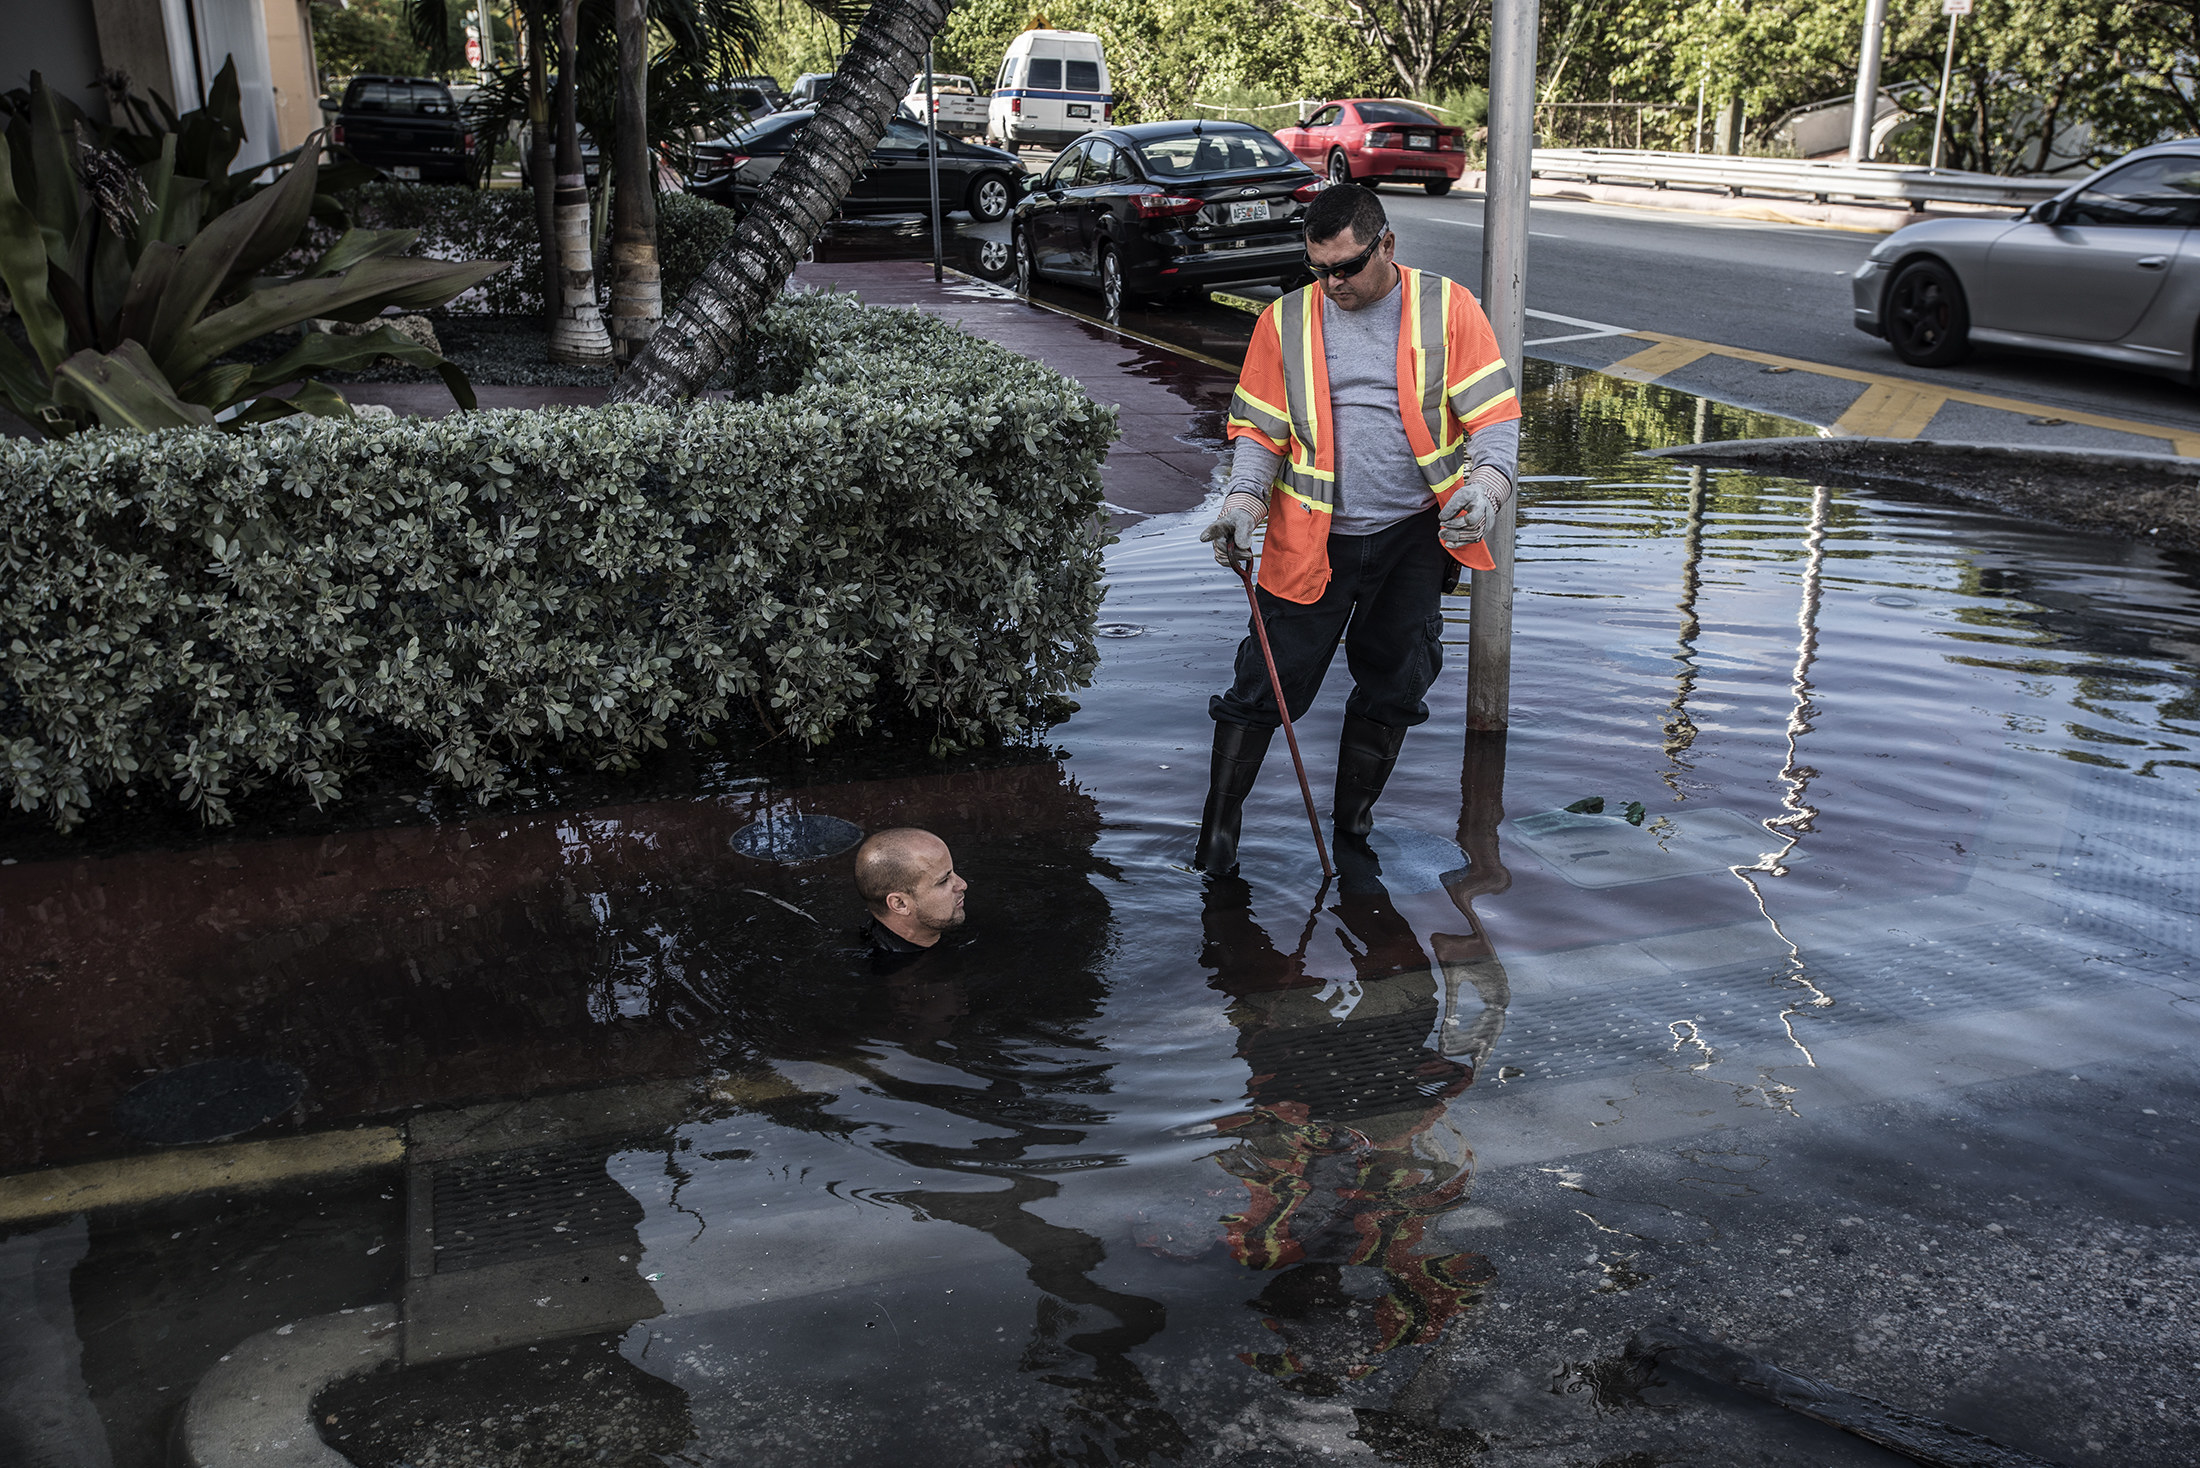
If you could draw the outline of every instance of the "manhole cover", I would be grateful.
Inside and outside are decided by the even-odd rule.
[[[307,1089],[306,1076],[287,1063],[261,1058],[226,1058],[199,1062],[153,1077],[137,1085],[116,1104],[116,1124],[139,1140],[166,1145],[221,1141],[250,1131],[292,1110]]]
[[[1142,635],[1146,630],[1142,625],[1114,623],[1098,625],[1095,629],[1096,636],[1107,638],[1132,638]]]
[[[738,854],[781,863],[796,863],[838,856],[856,847],[864,838],[864,829],[847,821],[826,815],[772,814],[745,827],[730,838],[729,845]]]

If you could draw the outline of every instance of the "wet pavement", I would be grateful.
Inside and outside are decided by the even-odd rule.
[[[391,803],[361,826],[107,844],[73,856],[19,824],[0,832],[0,987],[11,1018],[0,1075],[0,1460],[118,1467],[226,1459],[206,1446],[274,1401],[355,1464],[960,1463],[1878,1464],[1897,1460],[1853,1437],[1622,1354],[1635,1330],[1669,1320],[2069,1465],[2184,1465],[2200,1454],[2195,1032],[2200,564],[1954,504],[1636,459],[1636,447],[1797,431],[1780,420],[1565,366],[1530,364],[1512,734],[1463,740],[1465,597],[1450,602],[1437,718],[1409,739],[1371,840],[1325,891],[1281,753],[1248,805],[1244,880],[1207,884],[1185,869],[1206,769],[1206,702],[1244,629],[1242,595],[1196,541],[1216,445],[1216,373],[971,288],[931,307],[1010,321],[1139,419],[1119,480],[1101,673],[1077,712],[1030,745],[940,764],[911,749],[736,760],[689,749],[620,790],[545,779],[522,807],[483,814]],[[938,830],[970,883],[969,923],[943,951],[883,973],[863,949],[833,822]],[[1300,732],[1319,791],[1333,766],[1342,670]]]

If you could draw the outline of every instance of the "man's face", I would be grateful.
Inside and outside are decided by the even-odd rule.
[[[1342,309],[1355,311],[1386,297],[1394,281],[1395,236],[1387,228],[1366,260],[1352,275],[1333,275],[1321,280],[1322,290]],[[1310,262],[1321,267],[1349,265],[1369,249],[1367,242],[1359,240],[1349,228],[1328,239],[1319,241],[1309,239],[1304,247]]]
[[[916,861],[920,874],[908,892],[895,892],[888,897],[888,904],[920,928],[937,934],[961,925],[965,921],[964,899],[968,884],[955,872],[950,851],[944,842],[934,839],[918,853]]]

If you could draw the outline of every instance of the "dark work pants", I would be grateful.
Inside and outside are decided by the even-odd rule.
[[[1328,545],[1331,579],[1319,601],[1305,606],[1257,589],[1256,595],[1292,718],[1302,718],[1318,691],[1341,637],[1354,684],[1346,711],[1388,726],[1415,727],[1430,718],[1425,696],[1441,668],[1441,594],[1452,562],[1437,540],[1437,511],[1434,507],[1379,532],[1364,536],[1330,535]],[[1232,688],[1211,700],[1210,713],[1216,721],[1272,728],[1280,723],[1261,649],[1248,624],[1248,635],[1239,645]]]

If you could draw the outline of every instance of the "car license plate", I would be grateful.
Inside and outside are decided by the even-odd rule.
[[[390,171],[393,177],[399,180],[406,180],[417,181],[420,177],[420,169],[416,166],[399,165],[392,167]]]
[[[1431,149],[1435,145],[1432,136],[1416,134],[1408,137],[1408,148]]]
[[[1090,104],[1069,104],[1067,108],[1067,116],[1074,118],[1088,119],[1092,116]]]
[[[1250,222],[1267,221],[1270,217],[1270,206],[1266,200],[1230,203],[1229,223],[1235,225]]]

